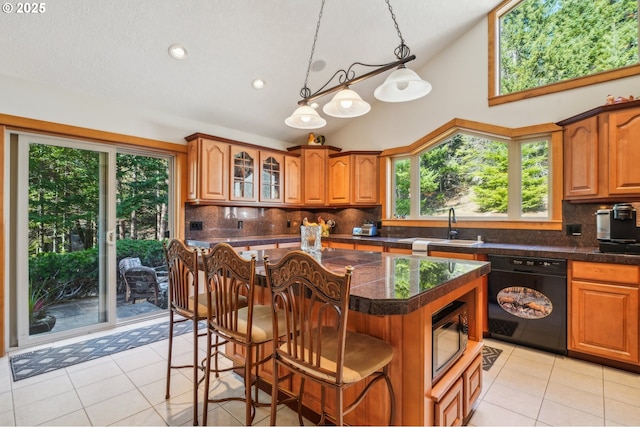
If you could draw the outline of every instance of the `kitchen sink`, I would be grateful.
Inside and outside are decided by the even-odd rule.
[[[430,241],[431,244],[442,245],[452,246],[469,247],[479,246],[484,242],[476,240],[452,239],[435,239]]]
[[[484,242],[475,240],[453,239],[432,238],[428,237],[415,237],[413,238],[408,238],[398,239],[397,243],[409,243],[413,244],[419,241],[418,245],[422,244],[422,246],[431,244],[434,245],[441,245],[463,247],[473,247],[481,245]]]

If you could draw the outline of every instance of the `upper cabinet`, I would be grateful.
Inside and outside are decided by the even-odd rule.
[[[338,204],[361,205],[374,205],[378,203],[378,157],[379,153],[359,153],[346,153],[338,155],[331,155],[329,161],[329,171],[328,204]]]
[[[260,191],[259,198],[261,202],[272,202],[283,203],[283,187],[285,171],[285,167],[284,154],[265,152],[260,152]]]
[[[609,117],[609,184],[608,189],[610,195],[640,195],[640,189],[640,147],[640,108],[633,109],[611,113]]]
[[[594,116],[575,123],[567,125],[564,129],[564,176],[565,198],[596,197],[599,191],[598,180],[599,161],[598,146],[598,117]]]
[[[635,167],[640,160],[640,100],[625,103],[602,106],[558,123],[564,128],[564,199],[574,201],[617,201],[640,196],[640,168]]]
[[[376,205],[378,198],[378,152],[357,152],[341,153],[339,148],[327,146],[311,145],[292,147],[287,152],[271,149],[264,149],[253,145],[197,133],[185,138],[188,142],[188,188],[187,201],[193,203],[236,205],[240,204],[249,206],[256,203],[276,205],[322,207],[326,206],[365,205]]]
[[[197,202],[226,201],[229,197],[229,161],[230,145],[225,142],[198,137],[188,141],[188,186],[187,197],[188,201]]]
[[[245,147],[232,145],[231,148],[231,171],[232,169],[230,200],[239,201],[257,201],[258,169],[258,150]]]
[[[327,182],[326,177],[328,165],[328,149],[312,149],[306,148],[302,149],[303,173],[303,203],[306,205],[325,205],[327,198],[326,190],[327,188]]]
[[[284,203],[289,204],[301,204],[302,200],[302,188],[301,184],[302,170],[302,162],[300,156],[286,155],[284,160],[285,164],[284,200]]]

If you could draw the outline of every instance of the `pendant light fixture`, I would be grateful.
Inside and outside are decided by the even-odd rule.
[[[397,60],[386,64],[378,65],[372,65],[356,62],[350,65],[346,70],[340,69],[317,91],[312,94],[307,85],[325,2],[322,0],[320,11],[316,27],[315,34],[303,87],[300,92],[301,99],[298,103],[299,107],[284,121],[288,126],[300,129],[317,129],[326,125],[326,121],[309,105],[313,101],[329,93],[337,92],[333,99],[323,107],[323,112],[329,116],[341,118],[351,118],[361,116],[367,113],[371,108],[370,104],[363,100],[350,86],[369,78],[395,68],[382,85],[373,92],[376,99],[387,102],[403,102],[418,99],[428,94],[432,89],[431,84],[423,80],[413,71],[404,67],[406,63],[416,58],[405,43],[401,33],[391,6],[389,0],[385,0],[401,43],[394,51]],[[356,66],[375,68],[374,70],[358,76],[354,70]],[[327,88],[337,78],[338,83],[331,87]]]

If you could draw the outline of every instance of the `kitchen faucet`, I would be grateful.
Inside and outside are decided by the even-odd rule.
[[[452,206],[449,210],[448,217],[448,230],[447,239],[451,240],[452,239],[457,239],[458,237],[458,231],[456,230],[452,230],[452,223],[457,223],[457,220],[455,215],[455,211],[453,207]]]

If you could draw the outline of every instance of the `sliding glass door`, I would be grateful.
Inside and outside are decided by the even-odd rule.
[[[10,309],[12,345],[24,346],[110,327],[120,322],[161,314],[166,311],[166,281],[162,243],[169,233],[171,213],[169,209],[171,158],[131,151],[118,151],[111,145],[25,134],[12,134],[10,172],[13,196],[10,238],[12,258],[10,265],[12,303]],[[152,273],[141,276],[139,266]]]
[[[19,165],[29,166],[17,168],[17,216],[16,255],[17,265],[26,267],[16,269],[18,336],[19,345],[51,339],[51,335],[68,335],[71,331],[90,330],[101,324],[114,323],[115,300],[112,296],[114,289],[109,283],[115,283],[115,232],[111,224],[115,224],[115,148],[104,144],[96,144],[28,135],[19,135],[17,148]]]

